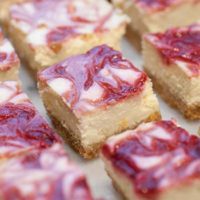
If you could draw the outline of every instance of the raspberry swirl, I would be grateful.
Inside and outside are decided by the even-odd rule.
[[[20,154],[30,149],[39,148],[46,148],[52,145],[57,142],[61,143],[60,137],[52,130],[44,119],[40,115],[31,104],[18,104],[8,103],[1,106],[0,107],[0,158],[6,158],[11,157],[17,154]]]
[[[105,0],[101,1],[87,0],[61,0],[57,1],[47,0],[25,0],[27,1],[12,6],[11,11],[11,16],[12,20],[17,27],[27,34],[27,41],[32,45],[51,45],[55,43],[58,43],[76,36],[84,34],[90,34],[96,32],[101,32],[117,28],[122,25],[125,25],[128,21],[127,17],[121,14],[120,10],[114,10],[112,6]]]
[[[74,56],[41,72],[39,76],[40,81],[46,83],[56,92],[63,97],[64,101],[74,110],[79,113],[92,111],[97,108],[104,107],[113,104],[131,96],[138,95],[142,91],[147,80],[147,77],[145,73],[140,71],[134,67],[132,63],[122,57],[122,54],[105,45],[103,45],[92,49],[85,54]]]
[[[200,24],[194,24],[190,26],[183,28],[175,28],[171,29],[164,33],[150,34],[144,37],[153,44],[157,48],[161,55],[162,55],[163,59],[167,65],[174,63],[175,63],[180,67],[190,76],[199,76],[200,74]]]
[[[175,186],[177,184],[185,182],[200,177],[200,141],[199,137],[190,134],[183,129],[179,127],[172,121],[161,121],[157,122],[140,125],[135,131],[128,131],[125,133],[116,137],[111,138],[103,147],[102,152],[105,157],[109,160],[115,169],[127,176],[133,182],[135,191],[138,195],[146,198],[155,199],[159,192],[167,188]]]
[[[42,151],[37,149],[26,155],[16,159],[12,159],[8,161],[0,166],[0,185],[1,189],[0,194],[1,198],[5,199],[10,200],[14,198],[23,200],[28,199],[34,200],[39,199],[58,200],[71,200],[75,199],[82,200],[92,200],[92,197],[84,175],[69,159],[64,150],[60,145],[56,144],[48,149]]]
[[[5,158],[11,157],[17,154],[20,154],[30,149],[34,149],[36,146],[40,148],[45,148],[50,146],[56,142],[61,142],[60,138],[57,136],[47,123],[36,110],[32,104],[27,96],[21,91],[20,87],[17,82],[13,81],[8,81],[4,82],[0,82],[0,143],[0,159]]]

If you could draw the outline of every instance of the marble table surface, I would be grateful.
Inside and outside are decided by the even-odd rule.
[[[83,159],[77,154],[67,145],[66,146],[67,152],[71,157],[82,169],[85,173],[88,179],[88,181],[92,189],[94,196],[98,198],[102,198],[106,200],[120,200],[121,198],[119,194],[115,191],[109,178],[104,170],[103,163],[98,159],[93,160],[89,161]],[[34,104],[45,118],[50,122],[48,117],[43,106],[37,90],[36,84],[30,73],[22,66],[20,73],[21,78],[24,91],[28,94]],[[176,119],[179,124],[183,127],[187,129],[191,133],[197,133],[198,127],[200,127],[200,121],[194,121],[196,122],[189,121],[183,118],[179,112],[175,110],[170,107],[158,96],[161,109],[161,114],[162,112],[163,119],[172,119],[170,118]],[[141,56],[126,39],[123,39],[121,44],[123,55],[133,61],[134,65],[141,69],[142,69],[142,58]]]

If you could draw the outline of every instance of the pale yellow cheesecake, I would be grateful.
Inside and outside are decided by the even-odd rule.
[[[195,22],[199,21],[200,17],[200,0],[112,0],[113,4],[117,7],[122,9],[130,18],[131,22],[128,29],[127,36],[130,40],[137,48],[141,49],[141,38],[142,34],[149,32],[160,32],[164,31],[169,28],[176,27],[180,27],[188,25]]]
[[[102,146],[101,157],[104,162],[106,170],[111,178],[116,189],[128,200],[186,200],[190,199],[195,200],[199,200],[200,192],[199,188],[200,186],[200,155],[199,150],[200,142],[200,138],[190,134],[179,126],[173,121],[157,121],[159,122],[144,123],[134,130],[127,131],[117,136],[112,137]]]
[[[62,136],[82,155],[86,158],[91,158],[97,155],[99,148],[108,137],[130,128],[133,128],[143,121],[148,121],[160,119],[159,105],[155,95],[152,90],[152,84],[150,80],[144,72],[140,71],[129,61],[123,57],[121,53],[105,45],[101,45],[92,49],[85,54],[74,56],[67,59],[60,63],[46,69],[39,73],[38,77],[39,83],[39,90],[45,106],[50,116],[56,127],[60,130]]]
[[[19,81],[18,72],[19,72],[20,62],[18,57],[12,45],[4,36],[0,27],[0,81],[13,80]]]
[[[12,4],[9,9],[8,31],[13,43],[22,59],[32,70],[36,72],[41,69],[45,68],[63,60],[68,57],[76,54],[83,53],[95,46],[106,43],[113,47],[118,48],[121,37],[124,35],[127,23],[129,22],[129,18],[118,9],[114,9],[112,5],[105,0],[98,1],[94,0],[61,0],[57,1],[47,0],[26,0],[20,3]]]
[[[179,109],[187,118],[192,119],[200,119],[200,38],[200,24],[195,24],[188,27],[182,28],[177,28],[171,29],[163,33],[148,34],[144,37],[143,44],[144,66],[146,71],[152,79],[155,87],[161,96],[171,105]]]

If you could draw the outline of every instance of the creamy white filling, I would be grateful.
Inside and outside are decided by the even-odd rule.
[[[164,129],[160,127],[154,127],[154,129],[153,129],[148,132],[148,134],[150,137],[164,140],[171,140],[173,138],[171,134]]]
[[[10,54],[14,52],[14,49],[10,42],[6,39],[4,39],[4,40],[1,45],[1,42],[0,45],[0,53],[3,52]]]
[[[136,164],[139,168],[145,170],[158,165],[158,164],[162,163],[163,159],[163,156],[151,156],[149,157],[145,156],[147,157],[144,156],[132,155],[131,158]]]
[[[57,94],[62,95],[70,91],[71,91],[72,87],[72,82],[67,79],[61,78],[55,78],[57,79],[53,79],[49,81],[48,82],[49,85]]]
[[[46,28],[39,28],[37,29],[32,31],[27,35],[27,39],[26,37],[28,43],[36,45],[45,45],[46,43],[46,35],[48,34],[49,30]]]
[[[13,94],[15,94],[15,91],[9,89],[4,87],[1,87],[0,90],[1,95],[0,96],[0,103],[4,102],[8,100],[12,97]]]
[[[86,99],[94,101],[100,99],[102,96],[104,92],[103,88],[98,85],[100,84],[98,84],[94,82],[94,83],[88,90],[84,90],[82,91],[80,99]]]
[[[111,68],[111,70],[113,73],[113,74],[117,76],[122,80],[129,83],[130,84],[134,84],[136,80],[138,80],[141,75],[141,72],[137,72],[131,69],[123,69]]]

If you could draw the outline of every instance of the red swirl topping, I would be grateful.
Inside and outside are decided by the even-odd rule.
[[[36,149],[27,155],[20,157],[16,159],[12,159],[8,161],[4,164],[0,166],[0,185],[1,189],[0,194],[1,198],[8,200],[19,199],[23,200],[27,199],[34,200],[38,199],[59,200],[92,200],[92,197],[84,175],[69,159],[64,150],[60,145],[55,145],[48,149],[41,151]]]
[[[121,53],[105,45],[103,45],[92,49],[85,54],[74,56],[60,63],[42,71],[39,75],[39,80],[45,82],[54,90],[65,99],[68,105],[73,109],[79,112],[85,112],[90,111],[96,108],[106,106],[117,102],[131,96],[137,95],[143,90],[147,77],[145,73],[140,71],[136,68],[135,68],[131,62],[123,58]]]
[[[12,68],[13,67],[19,67],[19,62],[20,62],[18,57],[13,48],[11,44],[8,40],[3,37],[3,34],[0,28],[0,71],[6,71]]]
[[[1,150],[0,157],[8,157],[26,150],[32,148],[38,147],[39,148],[46,148],[57,142],[61,142],[60,138],[59,138],[49,126],[46,121],[42,118],[31,104],[18,104],[8,103],[0,106],[0,148]]]
[[[189,71],[192,75],[192,76],[196,76],[200,75],[200,24],[195,24],[185,28],[177,28],[171,29],[169,30],[164,33],[150,34],[146,36],[146,39],[153,43],[161,54],[165,62],[168,64],[179,62],[185,63],[186,66]]]
[[[134,0],[139,6],[146,10],[150,12],[158,11],[162,11],[170,7],[171,6],[173,6],[184,2],[186,0]],[[196,1],[197,0],[192,0],[191,3]]]
[[[134,131],[130,131],[122,135],[109,140],[103,147],[102,152],[112,164],[115,168],[128,177],[133,181],[135,192],[140,196],[151,199],[155,199],[158,194],[162,191],[177,184],[185,182],[196,178],[200,178],[200,138],[190,134],[182,128],[176,126],[175,122],[169,121],[160,121],[154,123],[144,124],[140,126]]]
[[[37,45],[52,44],[60,42],[64,40],[69,39],[77,35],[90,34],[96,32],[100,32],[109,30],[111,28],[116,28],[127,23],[128,19],[122,15],[120,11],[115,10],[107,1],[103,0],[99,1],[81,0],[61,0],[57,1],[47,0],[31,0],[16,4],[11,8],[11,15],[12,19],[17,27],[21,28],[21,30],[28,34],[27,39],[29,43]],[[34,38],[38,38],[35,41]]]

